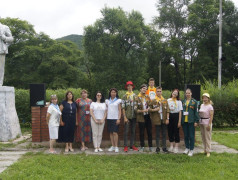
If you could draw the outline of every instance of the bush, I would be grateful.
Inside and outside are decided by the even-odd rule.
[[[214,118],[213,122],[214,126],[218,127],[223,126],[236,126],[238,123],[238,80],[232,80],[234,81],[227,83],[229,84],[222,85],[222,89],[218,89],[217,83],[215,82],[211,82],[207,81],[206,80],[204,85],[202,85],[202,93],[208,92],[210,94],[212,102],[214,103],[213,108],[214,106]]]

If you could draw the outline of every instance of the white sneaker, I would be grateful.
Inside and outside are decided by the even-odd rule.
[[[99,148],[98,150],[99,152],[103,152],[103,149]]]
[[[117,147],[115,147],[115,152],[118,153],[119,152],[119,148]]]
[[[110,152],[114,151],[115,149],[116,148],[112,146],[107,150]]]
[[[173,152],[173,146],[169,146],[171,147],[167,150],[170,152]]]
[[[139,152],[144,152],[144,147],[140,147]]]
[[[191,156],[189,157],[193,156],[193,150],[190,150],[188,154],[188,156]]]
[[[178,147],[175,147],[173,152],[176,153],[178,153]]]
[[[95,154],[96,153],[100,151],[97,149],[94,150]]]
[[[188,154],[189,152],[189,148],[188,150],[187,147],[183,153],[184,154]]]

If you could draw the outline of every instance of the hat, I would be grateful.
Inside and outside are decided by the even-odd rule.
[[[132,85],[134,90],[135,87],[132,81],[128,81],[125,86],[125,88],[126,90],[128,85]]]
[[[208,93],[204,93],[202,96],[202,97],[205,96],[209,98],[210,98],[210,95]]]

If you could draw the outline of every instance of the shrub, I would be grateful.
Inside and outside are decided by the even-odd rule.
[[[202,86],[202,93],[208,92],[210,94],[212,102],[214,103],[214,117],[213,124],[218,127],[221,126],[234,126],[238,124],[238,80],[234,80],[224,85],[223,84],[221,89],[218,89],[217,83],[216,82],[212,82],[206,81],[205,82]]]

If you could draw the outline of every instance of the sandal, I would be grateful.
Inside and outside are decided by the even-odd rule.
[[[52,154],[56,154],[56,151],[55,150],[51,151],[53,150],[49,150],[49,153]]]

